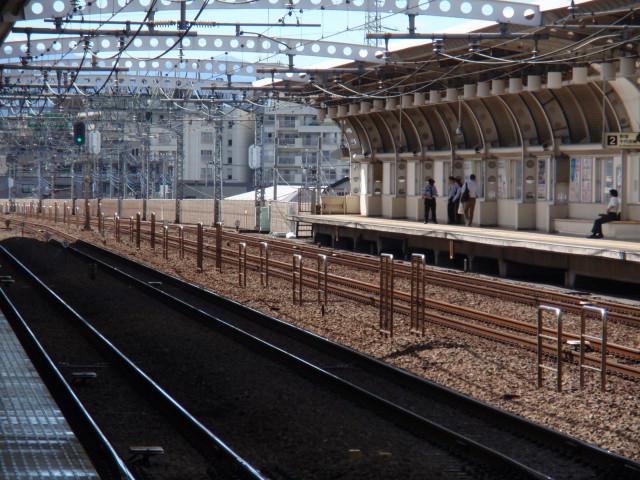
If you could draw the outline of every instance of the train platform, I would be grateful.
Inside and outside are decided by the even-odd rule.
[[[100,480],[81,444],[75,436],[4,316],[0,313],[0,477],[4,480],[41,480],[51,478],[82,480]]]
[[[576,276],[582,276],[634,283],[640,283],[640,242],[605,238],[591,239],[578,235],[504,229],[500,228],[424,223],[406,219],[394,219],[353,215],[308,215],[298,214],[290,217],[300,225],[313,225],[313,235],[319,241],[335,246],[373,254],[378,254],[385,251],[395,251],[406,257],[415,252],[426,252],[436,265],[450,266],[455,255],[468,261],[470,269],[481,271],[480,265],[495,262],[496,273],[502,276],[509,276],[510,271],[533,266],[564,271],[566,286],[574,286]]]

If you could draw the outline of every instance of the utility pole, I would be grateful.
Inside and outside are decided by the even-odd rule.
[[[85,211],[84,230],[91,230],[90,223],[90,205],[89,201],[90,185],[90,167],[89,152],[85,145],[85,153],[84,176],[84,195]]]
[[[42,194],[42,159],[38,159],[38,164],[37,175],[38,173],[37,182],[37,191],[38,199],[42,199],[43,195]]]
[[[175,182],[175,186],[174,190],[175,194],[175,222],[180,224],[180,202],[183,197],[184,191],[183,179],[184,169],[184,149],[183,126],[184,120],[181,114],[180,116],[177,116],[178,121],[177,138],[176,158],[174,172]]]
[[[216,111],[216,115],[214,118],[215,140],[214,149],[215,147],[214,160],[214,226],[220,221],[220,215],[222,196],[222,183],[221,166],[222,162],[223,120],[223,113],[221,108]]]
[[[261,106],[256,109],[255,116],[256,121],[255,126],[255,147],[259,157],[259,165],[257,165],[254,171],[254,189],[255,211],[255,229],[261,232],[261,209],[264,205],[265,196],[264,173],[264,161],[262,153],[263,143],[264,113],[264,107]]]
[[[55,171],[56,173],[55,159],[53,163],[52,161],[51,172],[51,199],[55,199]]]

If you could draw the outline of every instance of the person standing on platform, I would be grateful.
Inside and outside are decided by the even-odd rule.
[[[602,228],[602,224],[617,220],[618,216],[618,211],[620,203],[618,197],[618,192],[616,189],[612,189],[609,191],[610,197],[609,202],[605,214],[600,214],[600,218],[596,219],[592,229],[592,234],[587,238],[603,238]]]
[[[457,188],[455,198],[454,196],[455,205],[456,219],[455,224],[463,224],[463,215],[460,210],[462,191],[463,186],[462,181],[460,177],[456,177],[456,184]]]
[[[424,200],[424,223],[427,224],[429,217],[429,210],[431,213],[433,223],[437,224],[436,213],[436,198],[438,194],[434,179],[429,178],[426,185],[424,187],[422,192],[422,196]]]
[[[451,225],[456,223],[456,203],[455,199],[457,192],[458,187],[455,179],[452,175],[449,178],[449,188],[447,208],[448,218],[447,224]]]
[[[476,182],[475,183],[476,178],[475,174],[471,174],[468,181],[464,185],[462,189],[462,201],[464,205],[464,212],[465,222],[467,226],[471,226],[473,219],[474,211],[479,188]]]

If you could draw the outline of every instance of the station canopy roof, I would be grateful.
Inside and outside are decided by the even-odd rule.
[[[468,83],[557,71],[569,73],[575,65],[584,65],[596,74],[603,62],[637,54],[640,40],[639,3],[620,0],[528,2],[523,3],[494,0],[381,1],[355,0],[62,0],[10,0],[0,7],[0,107],[14,113],[45,110],[62,105],[79,108],[97,96],[150,94],[177,104],[186,99],[263,105],[267,98],[280,98],[317,106],[327,106],[460,87]]]

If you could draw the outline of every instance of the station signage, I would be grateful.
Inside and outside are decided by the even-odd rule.
[[[610,132],[606,134],[606,138],[605,147],[610,148],[635,148],[640,149],[640,132],[618,133]]]

